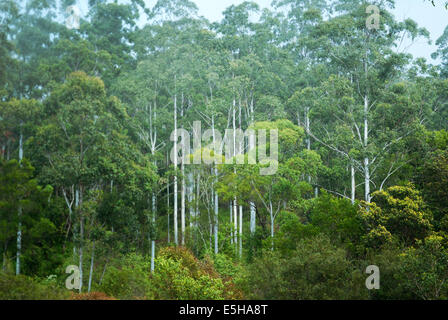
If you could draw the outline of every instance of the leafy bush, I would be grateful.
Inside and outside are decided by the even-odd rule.
[[[70,299],[71,300],[116,300],[115,298],[107,296],[107,295],[101,292],[92,292],[88,293],[76,294],[73,293]]]
[[[443,243],[447,241],[438,235],[428,236],[424,241],[417,241],[417,248],[408,248],[405,253],[400,256],[401,262],[398,277],[401,281],[402,285],[404,289],[415,294],[416,298],[427,300],[435,300],[440,299],[445,301],[448,297],[448,247]]]
[[[137,299],[152,298],[152,296],[147,294],[151,292],[151,289],[149,276],[150,268],[150,262],[144,259],[144,257],[136,254],[130,254],[123,259],[120,263],[121,267],[119,268],[112,266],[108,268],[105,274],[101,285],[99,289],[106,294],[119,299],[129,300],[130,299]]]
[[[155,261],[155,270],[153,274],[150,273],[150,260],[142,256],[134,254],[128,256],[120,263],[121,267],[113,266],[109,267],[105,275],[99,290],[110,296],[120,299],[143,299],[172,300],[176,299],[185,300],[197,300],[210,299],[215,300],[240,298],[241,294],[235,287],[230,278],[223,279],[215,269],[213,261],[208,258],[199,261],[187,248],[162,248]]]
[[[68,290],[57,287],[53,285],[40,283],[37,279],[33,279],[22,275],[15,276],[15,275],[0,272],[0,300],[64,300],[68,298],[70,294]]]
[[[433,220],[432,213],[427,211],[425,204],[418,190],[417,191],[412,184],[404,186],[394,186],[382,191],[373,192],[373,199],[374,203],[366,204],[367,209],[361,209],[361,216],[365,222],[369,231],[377,229],[370,238],[375,239],[390,240],[388,233],[408,245],[414,244],[416,240],[421,240],[428,236],[433,228],[432,223]]]
[[[251,298],[260,299],[290,299],[294,300],[317,299],[362,299],[367,298],[367,290],[364,284],[365,278],[361,271],[361,268],[357,268],[347,259],[345,250],[332,245],[327,237],[321,235],[316,237],[299,241],[293,255],[287,259],[274,252],[266,252],[263,257],[255,261],[249,268],[247,293]]]
[[[213,263],[208,259],[199,262],[188,249],[182,248],[164,248],[160,252],[156,262],[156,270],[152,277],[151,282],[153,293],[156,299],[204,300],[209,299],[213,300],[230,299],[238,297],[238,293],[229,281],[225,282],[219,275],[214,268]]]

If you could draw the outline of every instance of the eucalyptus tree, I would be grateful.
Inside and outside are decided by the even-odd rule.
[[[411,129],[407,125],[394,128],[387,139],[378,139],[378,135],[383,129],[382,122],[374,122],[375,116],[381,110],[377,107],[380,103],[380,98],[389,83],[399,80],[401,71],[405,68],[410,59],[409,54],[395,51],[396,39],[407,36],[414,40],[419,37],[427,35],[427,30],[417,28],[416,23],[410,20],[403,22],[397,22],[388,10],[393,6],[394,1],[378,1],[373,3],[380,7],[381,24],[378,29],[368,29],[365,22],[369,16],[366,12],[366,5],[364,1],[352,1],[341,0],[333,2],[333,7],[337,15],[318,25],[313,35],[321,39],[322,47],[322,58],[326,57],[336,73],[347,78],[353,87],[355,103],[361,110],[362,118],[354,124],[356,136],[361,147],[359,151],[362,158],[360,166],[360,171],[364,179],[365,201],[370,202],[371,185],[376,166],[384,160],[384,155],[400,141],[410,134]],[[341,150],[337,150],[338,153],[348,155]]]
[[[14,19],[17,19],[18,11],[17,4],[13,1],[8,1],[4,0],[0,2],[0,101],[6,97],[11,94],[11,87],[12,82],[10,78],[15,61],[13,57],[13,51],[14,47],[8,38],[8,36],[11,32],[10,25]]]
[[[35,140],[36,149],[41,158],[47,162],[42,171],[42,179],[51,183],[63,194],[69,213],[67,231],[72,229],[73,220],[77,229],[74,233],[78,248],[81,283],[80,291],[82,290],[83,260],[83,251],[85,243],[85,223],[90,202],[95,200],[95,190],[113,189],[114,181],[118,185],[127,184],[129,188],[128,192],[133,192],[135,197],[145,190],[151,185],[154,174],[153,169],[146,164],[141,155],[133,146],[126,134],[124,129],[128,121],[128,115],[122,105],[116,97],[107,97],[103,83],[100,79],[87,76],[80,72],[71,75],[66,82],[56,87],[53,91],[46,104],[47,120],[39,127]],[[141,192],[136,192],[136,181],[142,181],[143,188]],[[133,182],[123,181],[123,174]],[[136,204],[139,199],[133,199]]]
[[[28,140],[34,133],[35,127],[33,122],[41,117],[42,113],[42,105],[35,100],[28,100],[24,99],[20,100],[13,99],[4,103],[0,103],[0,120],[3,135],[2,158],[5,158],[6,153],[6,160],[10,160],[13,154],[18,156],[17,158],[20,165],[24,157],[24,147]],[[22,207],[19,205],[18,210],[17,251],[16,258],[16,274],[20,274],[22,243],[22,227],[21,223]],[[33,158],[30,154],[29,159]]]
[[[436,52],[432,54],[432,58],[438,58],[442,60],[442,65],[440,66],[441,70],[440,70],[442,78],[448,78],[448,26],[447,26],[444,31],[442,35],[436,40],[436,44],[438,48]]]

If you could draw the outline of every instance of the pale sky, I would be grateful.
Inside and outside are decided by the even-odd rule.
[[[435,62],[430,58],[431,53],[436,50],[435,41],[442,35],[445,28],[448,24],[448,12],[440,2],[435,8],[430,2],[425,2],[422,0],[396,0],[396,7],[394,13],[398,20],[402,21],[406,18],[410,18],[416,21],[420,27],[425,27],[430,33],[433,45],[428,45],[426,41],[420,40],[405,51],[412,53],[416,57],[426,57],[428,61]],[[233,4],[240,4],[245,0],[191,0],[198,5],[200,14],[211,21],[219,21],[222,17],[222,12],[228,7]],[[252,0],[262,7],[269,7],[271,0]],[[404,49],[410,44],[408,43],[401,46]]]
[[[409,43],[405,43],[402,47],[406,52],[410,52],[416,57],[423,57],[427,58],[429,62],[435,63],[430,56],[436,50],[435,41],[442,35],[444,30],[448,25],[448,11],[444,6],[442,1],[437,1],[438,5],[434,8],[429,1],[421,0],[396,0],[396,8],[393,12],[399,21],[410,18],[416,21],[420,27],[425,27],[430,33],[432,45],[428,45],[426,41],[421,40],[408,48]],[[211,21],[218,21],[222,19],[222,12],[228,7],[233,4],[240,4],[245,0],[191,0],[198,6],[200,15],[204,16]],[[269,7],[272,0],[251,0],[258,3],[261,8]],[[157,0],[144,0],[149,7],[153,6]],[[88,0],[77,0],[78,4],[86,2]]]

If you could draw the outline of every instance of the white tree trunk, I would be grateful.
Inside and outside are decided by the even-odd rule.
[[[235,248],[237,248],[238,242],[238,209],[236,197],[234,199],[234,218],[233,216],[234,224],[234,240]]]
[[[80,276],[79,293],[83,292],[82,291],[83,283],[83,251],[84,231],[84,223],[82,211],[82,206],[83,198],[82,187],[80,186],[78,191],[79,197],[79,206],[81,209],[79,213],[80,215],[80,235],[79,256],[79,278]]]
[[[255,204],[254,202],[250,202],[250,230],[252,237],[255,233],[256,229],[256,209]]]
[[[242,258],[242,246],[243,224],[243,206],[240,205],[239,208],[239,257]]]
[[[93,273],[94,262],[95,246],[95,241],[93,241],[91,257],[90,269],[88,285],[88,291],[90,294],[92,281]]]
[[[193,204],[195,185],[195,181],[193,178],[193,173],[191,172],[189,173],[188,174],[188,186],[186,190],[187,192],[187,200],[189,204],[189,222],[190,228],[192,231],[193,227],[193,223],[195,214],[195,210],[194,209]],[[190,236],[192,232],[190,230]]]
[[[355,173],[355,169],[353,164],[351,164],[351,201],[353,205],[355,203],[356,193],[356,186]]]
[[[156,235],[152,234],[151,244],[151,273],[155,272],[154,271],[155,265],[155,236]],[[156,212],[156,196],[154,192],[152,194],[152,229],[155,233],[155,226],[156,218],[155,220]]]
[[[270,199],[269,204],[269,211],[271,223],[271,249],[273,252],[274,248],[274,219],[275,221],[273,210],[272,202]]]
[[[185,205],[186,197],[186,193],[185,172],[184,163],[182,160],[181,169],[182,180],[181,187],[181,243],[183,247],[185,244],[185,212],[186,207]]]
[[[369,204],[371,199],[370,196],[370,175],[369,158],[366,154],[364,161],[364,165],[365,185],[365,201]],[[368,121],[368,112],[369,102],[367,94],[364,98],[364,143],[365,151],[367,151],[368,145],[369,124]]]
[[[171,241],[170,236],[170,186],[169,188],[170,181],[168,177],[167,186],[167,230],[167,239],[168,245]],[[168,153],[167,154],[167,164],[169,164],[169,160]]]
[[[21,221],[22,217],[22,208],[21,204],[19,204],[18,209],[18,224],[17,239],[17,243],[16,264],[16,275],[20,275],[21,265],[21,260],[22,236],[22,225]],[[23,139],[22,128],[22,124],[21,122],[20,128],[19,149],[19,164],[21,164],[23,157]]]
[[[233,201],[230,201],[229,204],[230,221],[231,231],[231,235],[230,240],[232,246],[233,244],[233,237],[234,239],[233,232],[234,234],[233,229]]]
[[[219,247],[219,241],[218,237],[219,225],[218,226],[219,220],[219,198],[218,193],[216,189],[216,185],[218,182],[218,170],[217,165],[215,160],[214,171],[215,176],[214,185],[214,253],[218,255]],[[216,149],[216,138],[215,131],[214,116],[212,116],[212,124],[213,140],[213,144],[215,151]]]
[[[177,174],[175,171],[174,178],[174,203],[173,205],[174,209],[173,214],[174,212],[174,240],[176,245],[179,245],[178,238],[178,215],[177,211],[178,211],[177,195],[178,191],[177,178]],[[174,99],[174,136],[177,137],[177,97],[175,94]],[[177,155],[178,157],[177,148],[177,140],[174,144],[174,169],[177,170]]]

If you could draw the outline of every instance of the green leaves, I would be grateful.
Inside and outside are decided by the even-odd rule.
[[[361,215],[367,223],[367,228],[373,232],[372,237],[379,237],[390,240],[390,236],[385,235],[389,232],[407,245],[413,245],[417,240],[422,239],[429,235],[432,229],[432,213],[428,212],[419,191],[415,189],[411,184],[406,186],[397,186],[391,187],[384,191],[380,191],[373,193],[372,201],[375,203],[367,207],[368,211],[361,211]],[[378,230],[374,229],[381,228]]]

